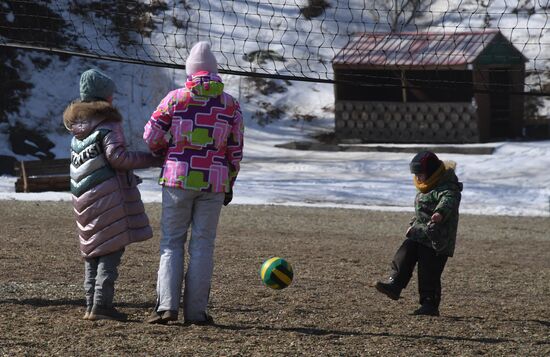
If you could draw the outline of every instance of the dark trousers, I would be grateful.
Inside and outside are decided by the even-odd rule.
[[[84,286],[87,306],[96,305],[105,308],[112,308],[115,290],[115,282],[118,277],[118,267],[125,249],[125,247],[115,252],[102,256],[94,258],[89,258],[85,259],[85,273]]]
[[[418,263],[418,284],[420,304],[427,302],[431,303],[438,307],[441,299],[441,276],[448,258],[447,256],[436,255],[435,250],[410,239],[406,239],[402,244],[395,254],[392,263],[392,272],[391,276],[395,284],[402,289],[407,286],[411,278],[416,264]]]

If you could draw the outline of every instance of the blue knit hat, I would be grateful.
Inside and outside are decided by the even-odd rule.
[[[87,102],[101,100],[106,100],[114,94],[115,85],[112,79],[101,71],[94,69],[90,69],[84,72],[83,72],[80,78],[80,97],[82,101]]]

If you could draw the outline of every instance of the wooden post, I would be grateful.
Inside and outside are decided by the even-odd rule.
[[[23,181],[23,192],[27,193],[28,191],[28,185],[27,176],[26,172],[25,165],[24,161],[21,161],[21,170]]]
[[[402,91],[402,95],[403,103],[406,103],[407,101],[406,84],[405,71],[403,70],[401,70],[401,77]]]

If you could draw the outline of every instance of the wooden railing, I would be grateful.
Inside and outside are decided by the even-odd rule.
[[[17,162],[15,169],[17,175],[19,176],[15,184],[15,192],[33,192],[56,191],[70,191],[70,159],[65,159],[39,160],[25,161]]]

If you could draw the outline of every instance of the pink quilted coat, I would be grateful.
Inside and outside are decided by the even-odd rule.
[[[131,169],[145,168],[161,164],[149,153],[127,151],[121,123],[122,118],[118,111],[107,102],[97,102],[75,102],[66,109],[64,115],[65,126],[74,136],[71,145],[71,188],[80,244],[81,254],[86,258],[101,256],[114,252],[131,243],[147,240],[152,237],[152,231],[137,186],[137,179]]]

